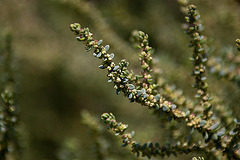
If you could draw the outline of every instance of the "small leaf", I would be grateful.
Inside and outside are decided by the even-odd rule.
[[[188,110],[185,114],[186,118],[187,117],[190,115],[190,111]]]
[[[232,136],[236,135],[236,132],[232,131],[231,131],[228,133]]]
[[[202,127],[206,125],[207,121],[203,120],[200,121],[200,126]]]
[[[129,141],[128,137],[126,138],[125,138],[123,142],[126,143],[127,143],[128,139]]]
[[[153,146],[152,142],[149,142],[148,146],[149,148],[153,148]]]
[[[137,151],[137,157],[141,156],[140,155],[139,151]]]
[[[201,71],[197,70],[193,72],[196,74],[194,75],[197,75],[201,73],[199,72]]]
[[[147,98],[147,94],[144,93],[143,96],[144,99]]]
[[[200,48],[199,47],[198,52],[200,52],[204,51],[204,48]]]
[[[105,69],[104,65],[100,65],[99,68],[101,69]]]
[[[213,131],[217,129],[218,128],[220,123],[218,122],[216,123],[210,127],[210,130]]]
[[[163,105],[163,111],[168,111],[169,109],[167,105]]]
[[[155,98],[158,102],[160,98],[160,95],[158,93],[155,97],[154,95],[154,100]]]
[[[100,51],[98,54],[97,53],[95,57],[100,58],[102,54]]]
[[[119,95],[120,94],[120,90],[118,89],[116,89],[116,94]]]
[[[193,134],[194,132],[194,127],[191,127],[190,132],[190,134]]]
[[[203,58],[202,61],[204,64],[208,59],[207,58]]]
[[[218,137],[215,133],[212,137],[212,139],[216,141],[217,139],[218,141]]]
[[[217,133],[217,136],[220,137],[224,135],[226,133],[223,131],[221,131]]]
[[[128,79],[126,78],[124,78],[122,82],[124,83],[128,82]]]
[[[159,148],[160,146],[158,142],[156,142],[155,145],[156,148]]]
[[[79,36],[75,38],[79,41],[82,41],[86,38],[82,37],[82,38]]]
[[[236,124],[240,124],[240,123],[235,117],[234,121]]]
[[[144,89],[143,87],[141,91],[144,93],[146,93],[145,87]]]
[[[202,96],[200,94],[196,94],[195,97],[196,98],[200,98]]]
[[[207,132],[204,132],[205,135],[204,138],[206,141],[209,137]]]
[[[192,58],[189,58],[190,61],[194,61],[195,59],[191,57]]]
[[[136,148],[137,148],[141,145],[140,144],[138,141],[136,144]]]
[[[125,143],[121,145],[121,147],[125,147],[129,144],[127,143]]]
[[[202,77],[201,80],[204,81],[208,78],[205,77]]]
[[[142,148],[140,149],[145,150],[147,147],[147,143],[146,143],[140,147]]]
[[[128,96],[129,99],[132,99],[133,95],[131,92]]]
[[[107,51],[108,51],[110,47],[111,46],[107,45],[104,47],[106,52]]]
[[[116,71],[119,67],[120,66],[114,66],[113,70]]]
[[[135,134],[135,132],[133,130],[131,133],[131,139]]]
[[[200,15],[196,15],[198,16],[195,16],[196,21],[200,19]]]
[[[171,109],[173,110],[177,108],[178,107],[174,104],[171,104]]]
[[[208,100],[209,101],[213,100],[213,97],[209,97]]]
[[[131,90],[135,89],[135,86],[133,84],[129,84],[128,87],[129,90]]]
[[[151,154],[149,152],[147,155],[148,159],[151,159]]]
[[[138,97],[142,95],[142,91],[141,90],[137,90],[137,94],[136,94]]]
[[[86,50],[87,52],[91,50],[93,48],[91,47],[87,47]]]
[[[172,118],[170,115],[168,118],[168,122],[169,122],[173,119]]]
[[[115,58],[114,57],[114,53],[111,53],[110,56],[111,59]]]
[[[98,42],[98,46],[99,44],[100,46],[103,41],[101,38]]]
[[[151,83],[152,81],[153,83],[153,79],[147,79],[147,82]]]

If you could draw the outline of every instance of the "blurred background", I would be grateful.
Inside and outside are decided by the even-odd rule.
[[[130,68],[139,73],[137,55],[137,51],[132,48],[129,39],[131,32],[136,29],[141,30],[148,34],[150,38],[150,45],[156,50],[154,55],[159,61],[159,65],[168,81],[175,84],[178,88],[183,89],[185,95],[190,96],[196,91],[191,88],[193,80],[190,75],[192,65],[188,59],[192,54],[192,49],[186,46],[189,40],[189,36],[185,34],[181,26],[184,21],[184,16],[180,11],[178,4],[176,0],[95,0],[0,0],[0,34],[3,35],[8,32],[12,33],[13,39],[13,45],[17,66],[17,78],[19,89],[17,102],[20,109],[20,125],[23,154],[22,160],[71,160],[70,156],[65,155],[77,154],[71,159],[92,160],[98,159],[93,145],[94,141],[89,127],[81,122],[80,111],[87,110],[98,119],[103,112],[113,112],[119,121],[129,124],[129,131],[135,130],[137,140],[141,142],[156,141],[163,141],[168,137],[162,129],[159,119],[149,114],[147,109],[131,102],[121,94],[117,96],[112,84],[107,82],[106,71],[97,69],[101,62],[92,56],[92,52],[86,52],[83,43],[79,43],[69,28],[70,23],[78,22],[84,27],[88,27],[97,39],[103,39],[103,44],[111,45],[110,52],[114,53],[117,61],[123,58],[130,62]],[[225,47],[235,47],[235,39],[240,38],[240,0],[220,0],[216,1],[202,0],[193,0],[193,4],[197,5],[201,15],[201,19],[205,29],[204,33],[210,40],[210,46],[214,48],[213,56],[218,56]],[[232,107],[235,113],[239,113],[239,89],[233,84],[209,75],[209,89],[212,95],[221,96],[226,104]],[[125,148],[120,147],[121,143],[113,136],[109,136],[106,145],[107,159],[137,159]],[[178,159],[190,159],[194,155],[180,156]],[[165,159],[177,159],[172,157]]]

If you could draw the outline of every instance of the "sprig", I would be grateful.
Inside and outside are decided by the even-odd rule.
[[[140,77],[136,76],[133,71],[129,71],[128,68],[129,63],[124,59],[117,65],[113,62],[114,57],[113,53],[109,54],[108,51],[110,47],[109,45],[102,46],[102,40],[95,40],[92,33],[90,32],[88,28],[81,28],[81,24],[75,23],[70,25],[71,30],[77,35],[76,39],[80,41],[84,41],[86,45],[86,51],[91,51],[89,50],[94,49],[93,55],[97,58],[102,59],[102,64],[98,67],[101,69],[107,69],[108,73],[107,75],[109,79],[108,82],[113,82],[117,95],[121,92],[132,102],[136,102],[142,105],[146,106],[160,115],[162,114],[166,116],[171,119],[179,121],[185,121],[187,126],[198,131],[203,134],[206,145],[205,151],[209,148],[214,148],[222,151],[226,150],[226,144],[231,136],[228,137],[228,132],[222,124],[212,118],[211,117],[211,113],[207,108],[203,114],[203,118],[197,116],[189,110],[185,111],[179,110],[177,106],[173,102],[169,101],[162,95],[161,95],[157,89],[152,86],[157,86],[153,80],[151,75],[152,69],[152,60],[149,52],[151,49],[148,45],[148,37],[145,33],[141,32],[136,32],[135,37],[139,44],[139,48],[141,49],[140,58],[141,63],[143,71],[142,74],[149,74],[146,76],[140,75]],[[207,90],[203,87],[205,83],[204,83],[202,78],[199,81],[199,79],[203,74],[200,76],[196,73],[196,82],[199,86],[198,85],[198,89],[204,92],[205,96],[201,95],[202,101],[202,105],[205,106],[210,100],[209,98],[205,99],[208,95]],[[124,131],[126,130],[127,126],[123,125],[119,125],[123,128],[119,128],[114,116],[110,115],[111,119],[110,124],[110,128],[113,128],[120,135],[124,135]],[[196,53],[196,64],[206,64],[199,61],[197,57],[206,58],[202,55],[197,55],[202,52],[197,50]],[[192,44],[197,45],[195,49],[200,46],[198,40]],[[126,140],[125,145],[131,143]],[[193,5],[192,7],[189,7],[190,10],[194,9]],[[226,152],[227,155],[230,155],[230,152]],[[191,14],[196,15],[192,11]],[[230,149],[231,153],[234,149]],[[236,155],[232,155],[233,158]],[[104,120],[108,121],[107,119]]]
[[[2,53],[1,54],[3,60],[3,73],[1,73],[1,77],[2,76],[4,80],[2,83],[2,87],[1,96],[0,117],[0,136],[1,134],[0,141],[0,159],[2,160],[6,160],[7,156],[10,151],[10,147],[11,145],[15,148],[11,150],[17,152],[21,152],[14,149],[18,149],[19,145],[17,141],[16,132],[16,126],[18,122],[18,117],[16,109],[15,98],[15,80],[14,80],[12,64],[13,58],[13,53],[11,43],[12,45],[12,38],[10,34],[9,33],[6,37],[5,42],[5,48],[4,48]]]
[[[166,156],[175,155],[176,157],[178,153],[183,154],[181,153],[188,154],[194,152],[205,152],[204,145],[188,144],[185,142],[180,142],[180,141],[175,144],[171,144],[167,143],[166,145],[159,146],[161,145],[157,142],[155,143],[150,142],[141,144],[140,142],[136,142],[133,138],[135,134],[134,130],[130,133],[125,133],[128,127],[128,125],[116,121],[115,116],[111,113],[105,113],[101,115],[101,119],[102,119],[104,123],[108,124],[108,129],[112,130],[114,131],[116,136],[121,136],[122,142],[123,143],[122,147],[126,147],[126,146],[130,145],[134,154],[135,152],[138,158],[141,154],[143,158],[144,157],[148,157],[150,160],[153,155],[153,157],[157,157],[158,156],[163,158]]]
[[[201,33],[201,29],[202,25],[199,21],[200,15],[196,10],[196,6],[192,5],[189,5],[187,14],[185,18],[188,25],[187,30],[186,28],[186,33],[191,35],[191,40],[189,45],[187,46],[195,48],[193,50],[193,56],[191,59],[193,62],[194,67],[192,73],[193,76],[195,76],[195,83],[192,87],[197,88],[197,94],[194,96],[199,99],[200,99],[201,106],[203,107],[204,111],[203,115],[203,119],[207,120],[207,119],[211,118],[212,114],[210,110],[212,106],[211,102],[210,102],[212,98],[209,94],[207,89],[208,87],[206,80],[207,79],[205,75],[206,69],[206,63],[208,59],[208,55],[207,54],[206,49],[203,44],[204,42],[204,37]]]

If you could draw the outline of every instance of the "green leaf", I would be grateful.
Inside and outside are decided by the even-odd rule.
[[[213,131],[217,130],[219,126],[220,123],[218,122],[216,123],[210,127],[210,130]]]
[[[163,105],[163,111],[168,111],[169,109],[167,105]]]
[[[207,58],[203,58],[202,61],[204,64],[208,59]]]
[[[194,72],[195,76],[196,75],[200,74],[200,72],[201,71],[197,70],[195,71]]]
[[[101,69],[105,69],[104,65],[100,65],[99,68]]]
[[[202,96],[200,94],[196,94],[195,97],[196,98],[200,98]]]
[[[107,51],[108,51],[110,47],[111,46],[107,45],[104,47],[106,52]]]
[[[129,90],[131,90],[135,89],[135,86],[133,84],[129,84],[128,87]]]
[[[128,143],[126,142],[130,139],[128,138],[129,137],[125,138],[123,142],[126,143]]]
[[[143,87],[141,91],[144,93],[146,93],[146,89],[144,88]]]
[[[115,71],[120,68],[118,67],[120,66],[114,66],[113,70]]]
[[[200,52],[204,51],[204,48],[200,48],[199,47],[198,52]]]
[[[103,41],[101,38],[98,42],[98,45],[101,45]]]
[[[193,134],[194,132],[194,127],[191,127],[190,132],[190,134]]]
[[[196,59],[193,58],[189,58],[190,61],[194,61]]]
[[[129,144],[127,143],[125,143],[121,145],[121,147],[125,147]]]
[[[139,151],[137,151],[137,157],[141,156],[140,155]]]
[[[135,132],[133,130],[131,133],[131,139],[135,134]]]
[[[232,136],[236,135],[236,132],[232,131],[231,131],[228,133]]]
[[[148,159],[151,159],[151,154],[149,152],[147,155]]]
[[[209,137],[209,136],[207,132],[204,132],[205,136],[204,134],[204,138],[206,141]]]
[[[116,89],[116,94],[119,95],[120,94],[120,90],[118,89]]]
[[[203,120],[200,121],[200,126],[202,127],[206,125],[207,121]]]
[[[212,137],[213,140],[218,140],[218,137],[215,133]]]
[[[141,149],[144,150],[147,148],[147,143],[143,143],[145,144],[141,146]]]
[[[159,148],[160,146],[158,142],[156,142],[155,145],[156,148]]]
[[[129,99],[132,99],[133,95],[131,92],[128,96]]]
[[[100,51],[98,54],[97,53],[95,57],[100,58],[102,54]]]
[[[178,107],[174,104],[171,104],[171,109],[173,110],[177,108]]]
[[[114,57],[114,53],[111,53],[110,56],[111,59],[115,58]]]
[[[202,77],[201,80],[204,81],[208,78],[205,77]]]
[[[137,94],[136,94],[138,97],[142,95],[142,91],[141,90],[137,90]]]
[[[226,133],[223,131],[221,131],[217,133],[217,136],[220,137],[224,135]]]
[[[190,115],[190,111],[188,110],[185,114],[186,118],[187,117]]]
[[[172,117],[170,116],[168,116],[168,121],[169,123],[172,119]]]
[[[149,148],[153,148],[153,146],[152,142],[149,142],[148,146]]]
[[[234,121],[236,124],[240,124],[240,123],[235,117]]]
[[[154,100],[155,98],[158,102],[160,98],[160,95],[158,93],[155,97],[154,95]]]

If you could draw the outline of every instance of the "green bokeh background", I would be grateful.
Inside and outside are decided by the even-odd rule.
[[[160,61],[160,66],[170,83],[175,83],[187,96],[191,96],[195,91],[191,87],[193,80],[190,75],[191,69],[191,62],[187,59],[192,56],[191,49],[186,47],[189,38],[181,28],[184,19],[176,0],[88,0],[80,2],[93,5],[92,11],[86,12],[77,5],[78,1],[70,0],[0,0],[0,31],[2,35],[8,32],[12,33],[13,39],[13,46],[18,67],[17,78],[19,86],[18,105],[20,109],[20,114],[23,149],[23,160],[59,160],[58,154],[61,150],[64,143],[73,137],[79,146],[77,151],[81,159],[92,160],[96,159],[91,146],[93,140],[87,126],[82,124],[80,120],[80,113],[82,109],[86,109],[100,119],[100,115],[104,112],[113,112],[118,120],[129,124],[129,130],[135,130],[137,139],[142,142],[153,141],[164,141],[168,135],[162,130],[159,119],[149,114],[147,109],[137,104],[130,104],[128,100],[121,95],[116,95],[112,85],[107,83],[106,71],[97,69],[101,62],[90,54],[85,52],[83,44],[76,41],[74,36],[69,29],[69,24],[78,22],[85,27],[89,27],[97,39],[101,39],[108,30],[103,33],[99,32],[100,24],[96,25],[96,20],[91,14],[97,13],[111,29],[114,33],[126,46],[130,47],[129,37],[132,31],[136,29],[146,32],[150,38],[150,44],[155,50],[155,55]],[[198,6],[205,29],[204,33],[211,41],[211,46],[215,48],[213,55],[219,55],[223,47],[234,46],[235,38],[240,38],[240,2],[236,0],[220,0],[216,1],[202,0],[193,0],[192,3]],[[209,75],[209,89],[211,93],[222,97],[225,103],[233,107],[235,114],[239,119],[239,88],[232,84]],[[113,39],[103,39],[103,44],[111,44],[110,51],[115,53],[116,59],[125,58],[132,64],[132,69],[138,73],[137,59],[132,59],[135,55],[127,49],[118,50],[118,43],[112,44]],[[108,157],[114,159],[135,159],[127,149],[120,147],[120,143],[116,142],[112,144],[112,150]],[[180,156],[179,159],[191,159],[194,155]],[[173,156],[165,159],[174,159]],[[110,138],[112,142],[116,138]]]

